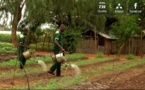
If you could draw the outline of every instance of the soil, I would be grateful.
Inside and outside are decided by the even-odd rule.
[[[142,64],[142,65],[123,71],[113,72],[115,71],[110,71],[107,75],[103,75],[101,76],[88,81],[81,83],[80,84],[75,86],[63,88],[66,89],[92,89],[92,90],[96,89],[100,90],[101,89],[110,89],[108,90],[117,89],[128,89],[126,90],[133,89],[145,89],[145,64]],[[23,76],[19,77],[14,77],[11,75],[10,77],[6,78],[0,78],[0,88],[12,88],[12,86],[16,86],[27,85],[27,82],[25,74]],[[82,73],[87,70],[92,70],[92,68],[95,70],[97,70],[97,68],[108,65],[116,65],[119,63],[127,63],[131,62],[124,59],[126,58],[114,56],[109,55],[111,56],[105,56],[108,57],[115,57],[115,59],[111,61],[108,61],[100,63],[95,63],[91,65],[88,65],[80,67]],[[36,74],[35,73],[31,74],[28,74],[29,84],[32,84],[41,80],[48,80],[51,78],[56,78],[56,77],[45,72],[41,72]],[[67,70],[67,74],[65,71],[63,68],[62,73],[65,76],[73,76],[75,72],[71,69]],[[42,52],[38,52],[34,54],[37,56],[40,56],[51,55],[54,53]],[[95,55],[93,54],[84,54],[90,59],[91,59],[95,57]],[[10,68],[8,67],[6,68],[0,69],[0,72],[5,72],[10,70]],[[36,68],[41,67],[38,65],[35,65],[31,66],[26,67],[28,68]],[[22,72],[24,71],[16,71],[16,73]],[[17,69],[14,67],[12,67],[12,69]],[[50,65],[51,63],[47,64]],[[4,70],[6,71],[3,71]]]
[[[11,59],[17,58],[17,55],[12,55],[10,56],[6,54],[4,55],[0,55],[0,62],[7,61]]]
[[[7,61],[11,59],[13,59],[18,58],[18,55],[14,54],[0,54],[0,62]],[[53,52],[48,52],[42,51],[38,51],[34,53],[33,53],[32,57],[44,57],[53,55]]]

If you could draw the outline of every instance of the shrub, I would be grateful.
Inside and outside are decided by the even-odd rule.
[[[126,56],[126,59],[129,60],[134,60],[135,58],[136,57],[132,54],[130,54]]]
[[[96,55],[97,58],[103,58],[104,57],[104,53],[102,52],[97,52]]]
[[[70,53],[71,53],[75,52],[77,44],[81,38],[81,34],[80,30],[77,30],[77,28],[75,29],[69,29],[64,32],[64,48]]]

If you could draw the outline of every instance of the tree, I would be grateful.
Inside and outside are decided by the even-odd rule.
[[[118,39],[119,47],[118,45],[119,50],[118,48],[118,53],[120,54],[124,46],[126,41],[131,37],[132,37],[137,34],[140,33],[141,30],[138,24],[137,23],[137,17],[135,16],[130,15],[126,16],[122,15],[120,15],[116,17],[118,20],[117,22],[112,25],[112,34],[116,36]]]
[[[1,3],[0,6],[1,17],[4,16],[6,16],[3,18],[7,18],[3,20],[5,20],[5,23],[8,19],[9,18],[8,16],[9,12],[12,16],[11,19],[12,17],[12,32],[11,36],[12,44],[16,46],[17,44],[17,37],[16,36],[17,26],[22,16],[21,12],[23,8],[24,4],[23,0],[1,0],[0,3]]]

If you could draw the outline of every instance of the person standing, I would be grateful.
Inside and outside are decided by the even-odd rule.
[[[65,49],[63,47],[63,43],[62,38],[63,38],[62,34],[65,30],[65,26],[66,25],[62,24],[58,27],[60,28],[55,32],[53,39],[53,48],[52,49],[54,53],[54,55],[61,53],[60,52],[67,53],[69,52],[65,51]],[[51,67],[49,71],[47,72],[53,75],[55,75],[54,72],[56,69],[56,76],[59,76],[57,77],[61,76],[61,63],[57,62],[56,58],[55,57],[54,63]]]
[[[28,48],[28,46],[26,44],[26,36],[28,32],[28,31],[29,30],[26,29],[22,30],[22,31],[19,38],[18,52],[18,59],[20,64],[19,67],[21,69],[23,69],[26,62],[26,60],[24,56],[23,57],[23,52],[25,52]]]

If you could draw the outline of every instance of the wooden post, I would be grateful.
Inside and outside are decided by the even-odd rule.
[[[95,37],[94,41],[95,39],[94,44],[94,48],[96,52],[97,50],[96,46],[97,47],[96,34],[96,26],[94,24],[94,39]]]
[[[143,38],[142,40],[143,36],[142,32],[141,32],[140,45],[140,56],[143,57],[143,49],[142,51],[143,47]]]

